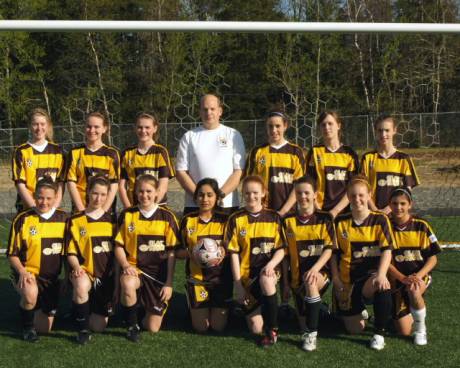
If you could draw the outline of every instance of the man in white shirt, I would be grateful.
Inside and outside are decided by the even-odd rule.
[[[200,114],[202,125],[185,133],[180,142],[176,160],[176,177],[185,191],[185,197],[184,214],[196,209],[197,205],[192,201],[197,182],[206,177],[216,179],[219,185],[223,199],[219,203],[222,209],[230,213],[239,207],[237,188],[244,168],[245,160],[245,151],[244,144],[241,134],[237,131],[220,123],[220,119],[223,111],[220,99],[211,93],[201,97],[200,108]]]

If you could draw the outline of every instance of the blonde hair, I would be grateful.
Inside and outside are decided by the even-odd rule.
[[[159,138],[160,134],[159,135],[160,129],[160,125],[158,120],[155,114],[151,113],[144,112],[140,112],[136,117],[135,125],[136,124],[137,125],[140,119],[147,119],[152,120],[154,126],[158,128],[157,129],[153,136],[154,141],[157,142]]]
[[[347,185],[347,192],[357,185],[364,185],[367,189],[370,194],[371,190],[371,187],[369,182],[366,176],[359,174],[354,176],[350,179],[350,180]]]
[[[47,140],[52,142],[54,137],[54,135],[53,124],[50,116],[46,110],[42,108],[34,108],[30,113],[29,115],[30,125],[34,119],[35,116],[41,116],[45,118],[47,122],[48,126],[47,132],[45,136]]]
[[[139,186],[143,183],[148,183],[154,186],[156,190],[157,188],[158,190],[158,185],[159,183],[157,178],[149,174],[141,174],[136,178],[134,191],[137,193]]]

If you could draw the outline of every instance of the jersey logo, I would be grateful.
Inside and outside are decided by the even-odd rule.
[[[135,178],[137,179],[142,175],[150,175],[156,178],[157,180],[158,178],[158,170],[145,170]]]
[[[207,299],[208,295],[208,292],[205,290],[201,290],[200,293],[200,297],[203,299]]]
[[[133,163],[133,160],[132,159],[128,159],[128,164],[130,167]]]
[[[386,186],[397,187],[403,186],[403,180],[400,176],[392,175],[387,175],[385,179],[382,179],[378,180],[378,186],[382,187]]]
[[[31,226],[30,225],[29,230],[30,235],[34,236],[38,234],[38,231],[36,227],[35,226]]]
[[[343,231],[342,234],[341,233],[343,239],[348,239],[348,233],[345,231]]]
[[[264,166],[266,164],[266,160],[265,156],[261,156],[259,159],[258,163],[262,166]]]
[[[356,258],[376,257],[381,255],[381,252],[379,247],[377,246],[364,246],[361,251],[354,251],[353,253],[353,257]]]
[[[310,245],[309,244],[308,249],[305,249],[299,252],[300,257],[305,258],[311,256],[311,257],[316,256],[320,256],[322,252],[323,248],[323,247],[322,243],[321,245]]]
[[[80,227],[79,230],[80,236],[84,237],[87,233],[87,229],[86,231],[85,227]]]
[[[408,262],[419,261],[423,261],[423,258],[420,250],[406,250],[401,254],[395,256],[395,260],[398,262]]]
[[[343,170],[337,169],[332,172],[334,173],[327,173],[326,178],[327,180],[331,181],[335,180],[340,181],[345,181],[346,179],[346,174],[347,174],[346,170]]]
[[[245,228],[244,228],[240,230],[240,235],[241,237],[245,237],[247,234],[247,232]]]
[[[28,168],[32,167],[33,163],[31,159],[27,159],[26,161],[26,165]]]
[[[195,228],[191,227],[193,228],[187,228],[187,232],[190,237],[195,231]]]
[[[274,242],[262,242],[259,247],[254,247],[251,252],[251,253],[255,255],[262,254],[266,254],[271,252],[274,247]]]
[[[148,244],[141,244],[139,245],[139,249],[141,252],[145,252],[152,251],[150,252],[164,251],[166,248],[163,240],[150,240],[149,239]]]
[[[131,222],[128,227],[128,231],[130,232],[134,232],[135,228],[135,224],[132,222]]]
[[[227,147],[228,143],[227,138],[225,137],[218,137],[218,142],[220,147]]]
[[[93,248],[93,252],[96,254],[111,252],[113,247],[112,248],[112,243],[109,241],[102,241],[100,246],[96,246]]]
[[[276,176],[272,176],[270,180],[273,183],[285,183],[289,184],[293,183],[293,174],[284,172],[279,172]]]
[[[43,250],[43,254],[47,256],[50,255],[57,255],[61,254],[62,250],[62,243],[53,243],[52,242],[51,247],[45,248]]]

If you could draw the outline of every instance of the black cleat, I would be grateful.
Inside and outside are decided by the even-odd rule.
[[[37,341],[38,341],[39,338],[37,333],[35,329],[33,328],[29,328],[31,329],[24,330],[23,335],[23,340],[29,342],[33,343]]]
[[[131,341],[136,343],[139,342],[140,338],[140,328],[137,324],[133,326],[130,326],[127,331],[127,336],[126,334],[127,339]]]
[[[86,345],[91,339],[91,335],[90,331],[86,330],[81,330],[83,331],[79,331],[77,336],[76,339],[77,343],[81,345]]]

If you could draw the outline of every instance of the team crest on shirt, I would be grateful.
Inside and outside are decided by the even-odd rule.
[[[347,239],[348,239],[348,233],[345,231],[343,231],[341,235],[342,235],[342,238]]]
[[[218,137],[218,142],[220,147],[227,147],[228,143],[227,138],[225,137]]]
[[[190,237],[195,231],[195,228],[191,227],[192,228],[187,228],[187,232]]]
[[[32,167],[33,163],[31,159],[27,159],[26,161],[26,165],[28,168]]]
[[[200,292],[200,296],[202,299],[206,299],[208,296],[208,292],[205,290],[201,290]]]
[[[265,156],[261,156],[259,159],[259,161],[258,161],[260,165],[264,166],[266,164],[266,160]]]
[[[35,226],[31,226],[30,225],[29,230],[30,235],[34,236],[38,234],[38,231],[36,227]]]
[[[245,237],[247,233],[246,229],[244,228],[240,230],[240,235],[241,237]]]
[[[128,231],[130,232],[134,232],[135,228],[135,224],[132,222],[131,222],[128,227]]]
[[[84,237],[87,233],[87,229],[86,231],[85,227],[80,227],[79,230],[80,236]]]
[[[133,163],[132,159],[128,159],[128,164],[130,167]]]

